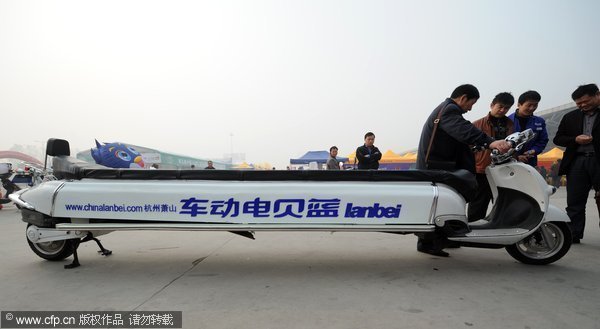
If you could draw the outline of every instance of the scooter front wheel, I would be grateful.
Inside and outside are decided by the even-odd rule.
[[[514,258],[522,263],[536,265],[544,265],[552,263],[563,257],[569,251],[572,241],[572,237],[570,229],[566,222],[548,222],[542,224],[538,230],[524,239],[512,245],[506,247],[507,252]]]

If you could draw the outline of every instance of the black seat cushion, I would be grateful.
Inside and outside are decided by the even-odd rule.
[[[464,169],[452,172],[436,170],[377,171],[373,170],[353,170],[341,171],[319,170],[197,170],[185,169],[181,170],[161,169],[154,170],[136,169],[116,169],[88,163],[69,156],[58,156],[53,158],[53,165],[54,175],[60,179],[81,179],[85,178],[102,179],[156,180],[225,180],[248,181],[362,181],[385,182],[428,182],[445,184],[457,190],[468,201],[474,197],[477,185],[474,175]]]

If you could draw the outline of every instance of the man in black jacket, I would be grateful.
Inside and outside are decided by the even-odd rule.
[[[583,236],[585,225],[585,210],[589,191],[593,187],[596,192],[594,197],[600,213],[600,119],[598,114],[600,105],[600,92],[596,84],[580,85],[571,95],[578,108],[564,115],[561,121],[556,135],[553,141],[557,145],[566,147],[558,172],[559,175],[567,174],[567,213],[571,220],[570,226],[573,234],[573,243],[579,243]]]
[[[373,169],[377,170],[379,167],[379,160],[381,159],[382,155],[378,148],[374,146],[375,135],[371,132],[366,132],[364,139],[364,145],[357,148],[355,156],[358,161],[358,169]]]
[[[435,109],[424,124],[419,144],[417,159],[417,169],[438,169],[451,170],[466,169],[475,175],[475,161],[473,153],[470,148],[471,145],[493,149],[497,149],[503,153],[507,152],[512,146],[504,140],[495,140],[484,133],[463,117],[463,114],[470,110],[480,97],[478,89],[474,85],[466,84],[456,88],[451,95]],[[448,257],[448,253],[442,250],[445,246],[445,239],[434,231],[430,233],[418,234],[419,238],[417,245],[418,251],[438,256]],[[434,135],[433,131],[437,120],[437,128]]]

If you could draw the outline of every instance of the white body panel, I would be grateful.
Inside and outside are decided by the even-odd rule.
[[[549,197],[552,193],[552,189],[543,179],[535,169],[535,168],[515,160],[507,164],[496,166],[487,166],[486,171],[493,195],[496,200],[498,192],[497,187],[502,187],[515,190],[520,191],[534,198],[538,203],[544,213],[549,203]]]
[[[53,180],[55,181],[48,181],[29,189],[19,191],[11,195],[10,198],[16,203],[29,209],[33,208],[37,211],[44,214],[50,215],[53,207],[54,198],[56,191],[65,183],[62,181]],[[23,202],[27,203],[25,205],[21,204]],[[17,195],[20,198],[16,198]]]
[[[459,220],[467,223],[466,212],[466,202],[464,198],[452,188],[444,185],[438,185],[436,203],[434,206],[435,210],[435,215],[433,216],[435,225],[442,227],[446,220]]]
[[[570,222],[570,219],[566,213],[566,212],[553,205],[549,205],[549,206],[546,213],[544,222]]]
[[[54,217],[157,221],[171,221],[195,223],[280,224],[431,224],[435,215],[449,214],[464,218],[464,199],[448,186],[434,186],[428,182],[332,182],[216,181],[169,181],[101,180],[85,179],[80,181],[48,182],[21,195],[21,200],[33,205],[37,211]],[[437,202],[437,212],[433,207],[436,194],[443,196]]]
[[[503,165],[493,166],[486,167],[486,172],[495,200],[498,195],[498,187],[517,190],[531,196],[538,204],[544,215],[543,219],[539,222],[535,229],[529,230],[521,228],[488,229],[480,230],[475,228],[464,237],[449,238],[450,240],[459,241],[466,241],[475,243],[498,244],[512,244],[521,240],[534,231],[545,222],[552,221],[561,221],[568,222],[569,220],[565,213],[552,206],[552,212],[548,214],[549,198],[553,191],[534,168],[528,165],[515,160]]]

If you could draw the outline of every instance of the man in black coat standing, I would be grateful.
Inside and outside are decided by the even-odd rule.
[[[596,203],[600,212],[600,119],[598,114],[600,105],[600,91],[596,84],[580,85],[571,95],[578,108],[564,115],[561,121],[556,135],[553,140],[556,145],[566,147],[558,172],[559,175],[567,174],[567,213],[571,220],[570,226],[573,236],[573,243],[579,243],[583,236],[585,225],[585,209],[590,189],[594,187]]]
[[[377,170],[379,167],[379,160],[381,159],[382,155],[378,148],[374,146],[375,135],[371,132],[367,132],[364,137],[364,145],[357,148],[355,156],[358,161],[358,169],[373,169]]]
[[[466,84],[456,88],[451,95],[432,112],[423,127],[419,144],[416,169],[441,169],[451,171],[461,169],[466,169],[475,175],[475,161],[473,153],[470,148],[471,145],[493,149],[497,149],[503,153],[507,152],[512,146],[504,140],[495,140],[484,133],[463,117],[463,113],[469,112],[480,97],[478,89],[474,85]],[[438,256],[447,257],[448,253],[442,250],[445,246],[445,239],[435,231],[430,233],[418,234],[419,238],[417,245],[418,251]]]

